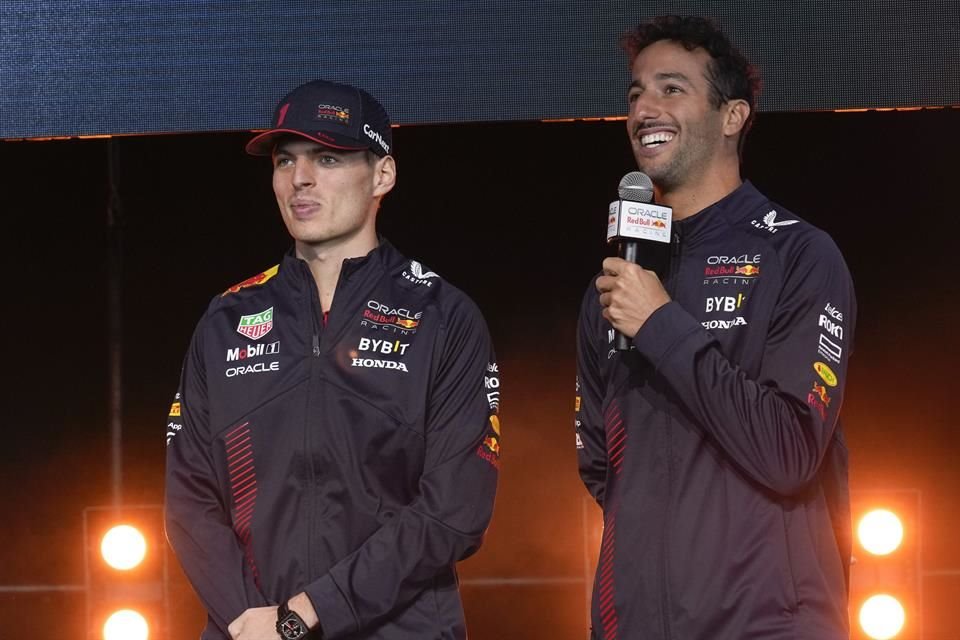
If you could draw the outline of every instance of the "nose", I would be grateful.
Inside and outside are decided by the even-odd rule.
[[[656,119],[660,114],[661,109],[659,103],[651,91],[645,91],[636,95],[630,105],[629,118],[633,123],[638,123],[648,119]]]
[[[294,164],[293,170],[291,178],[294,188],[301,189],[313,185],[315,181],[313,173],[313,167],[307,158],[297,158]]]

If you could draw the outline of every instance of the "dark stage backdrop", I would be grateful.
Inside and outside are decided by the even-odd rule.
[[[516,1],[444,2],[409,0],[392,2],[213,0],[92,0],[77,2],[3,1],[0,10],[0,138],[241,130],[266,127],[274,104],[290,87],[320,76],[361,85],[380,98],[398,124],[609,117],[624,115],[628,72],[617,42],[623,31],[646,17],[671,12],[707,15],[719,21],[766,77],[761,110],[782,111],[960,105],[960,4],[955,0],[755,1]]]
[[[496,513],[483,550],[461,566],[468,619],[474,640],[584,640],[584,571],[597,549],[585,551],[582,519],[587,495],[576,474],[573,422],[575,320],[581,295],[604,256],[605,213],[621,175],[634,168],[621,122],[515,123],[399,127],[395,132],[400,181],[381,211],[382,231],[399,247],[474,296],[489,321],[500,359],[503,383],[503,472]],[[960,139],[960,110],[937,111],[846,114],[762,114],[747,145],[746,174],[775,200],[829,232],[847,257],[858,291],[860,314],[843,415],[851,451],[853,489],[917,488],[923,492],[924,568],[959,569],[960,473],[956,402],[956,328],[960,323],[956,282],[955,142]],[[81,510],[110,500],[105,240],[107,140],[0,143],[2,234],[4,428],[0,459],[0,510],[5,516],[0,553],[0,585],[82,583]],[[116,139],[117,183],[124,215],[124,290],[125,496],[130,503],[157,503],[162,494],[165,417],[194,324],[213,295],[275,263],[288,244],[270,188],[269,161],[243,154],[244,134],[196,134]],[[82,594],[0,594],[0,638],[79,639],[83,616]],[[926,640],[955,638],[960,619],[958,578],[939,573],[924,581]],[[181,576],[174,572],[174,638],[195,638],[203,616]]]

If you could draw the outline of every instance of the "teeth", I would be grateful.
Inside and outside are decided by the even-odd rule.
[[[664,132],[655,133],[641,136],[640,141],[643,146],[651,146],[671,141],[674,136],[672,133]]]

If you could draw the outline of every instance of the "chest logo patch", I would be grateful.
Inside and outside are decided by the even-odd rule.
[[[273,327],[273,306],[267,309],[258,313],[242,316],[236,329],[237,332],[252,340],[258,340],[269,334]]]

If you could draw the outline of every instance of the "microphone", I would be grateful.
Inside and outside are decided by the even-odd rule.
[[[654,191],[652,180],[644,173],[634,171],[623,176],[618,187],[619,199],[610,203],[607,230],[607,244],[616,242],[618,246],[618,256],[637,265],[641,246],[646,250],[652,250],[665,244],[669,245],[671,237],[672,208],[653,204]],[[631,339],[616,331],[616,350],[626,351],[632,348]]]

